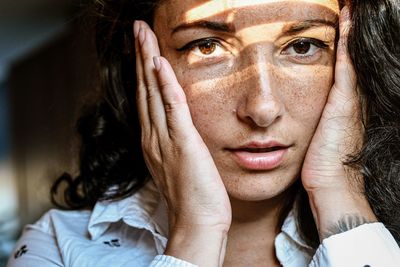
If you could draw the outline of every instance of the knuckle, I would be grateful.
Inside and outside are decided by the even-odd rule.
[[[156,80],[151,79],[147,79],[146,82],[146,84],[147,90],[149,94],[153,94],[153,96],[158,87],[158,84]]]
[[[159,97],[157,93],[153,90],[148,90],[146,97],[147,102],[151,104],[152,103],[157,103],[157,101]]]
[[[164,108],[167,115],[171,115],[171,113],[173,113],[177,110],[179,109],[179,104],[177,103],[171,102],[167,102],[169,103],[164,103]],[[176,121],[177,117],[176,119],[174,116],[170,116],[170,117],[172,123],[176,123]]]
[[[149,53],[144,53],[142,57],[143,57],[144,62],[145,66],[149,66],[153,59],[153,54]]]
[[[146,96],[145,89],[142,87],[138,87],[136,93],[135,98],[136,96],[136,101],[139,102],[143,102],[141,101],[145,100]]]
[[[137,76],[136,80],[137,78],[136,84],[138,92],[140,89],[143,89],[145,83],[144,82],[141,73],[140,76],[138,72]]]
[[[174,86],[173,82],[172,82],[168,80],[162,80],[164,81],[160,81],[160,85],[161,87],[166,89],[171,88],[175,87]]]
[[[143,151],[147,153],[154,153],[156,145],[155,138],[153,133],[151,133],[147,135],[142,135],[141,142]]]
[[[158,40],[154,32],[152,31],[150,31],[150,39],[154,48],[157,52],[159,51],[159,47]]]
[[[178,130],[174,129],[176,130],[171,130],[171,140],[176,144],[174,148],[174,152],[176,152],[178,156],[179,155],[188,154],[192,153],[193,148],[195,143],[196,145],[196,141],[191,134],[187,131]]]
[[[142,148],[144,157],[147,163],[154,167],[155,166],[163,165],[162,164],[163,160],[162,158],[162,154],[159,146],[155,144],[157,142],[151,141],[153,142],[148,142],[142,143]]]

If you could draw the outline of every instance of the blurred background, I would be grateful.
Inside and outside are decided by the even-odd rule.
[[[81,19],[77,19],[81,12],[82,0],[0,0],[0,207],[0,267],[5,266],[5,262],[13,250],[15,240],[20,235],[23,225],[36,221],[51,205],[49,195],[50,184],[64,171],[73,171],[77,153],[74,125],[80,107],[85,100],[85,96],[93,89],[95,56],[90,39],[90,28],[81,23]]]

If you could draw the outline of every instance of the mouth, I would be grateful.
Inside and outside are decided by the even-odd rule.
[[[274,146],[274,147],[257,148],[245,147],[237,150],[239,150],[244,151],[252,153],[264,153],[276,151],[281,149],[285,147]]]
[[[279,142],[272,142],[264,143],[252,142],[236,148],[228,149],[236,163],[241,167],[248,170],[256,170],[263,171],[272,170],[278,168],[283,162],[287,153],[288,153],[290,146],[278,143]]]

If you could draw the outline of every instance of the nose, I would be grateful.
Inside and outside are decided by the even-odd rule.
[[[284,105],[280,98],[279,92],[276,91],[272,80],[273,74],[272,68],[268,66],[265,62],[254,64],[251,68],[252,75],[242,84],[244,91],[241,100],[237,109],[237,114],[240,119],[241,120],[253,125],[253,126],[265,128],[269,126],[281,118],[284,110]]]

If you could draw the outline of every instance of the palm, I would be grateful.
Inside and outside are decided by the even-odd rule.
[[[335,70],[335,83],[331,90],[325,107],[322,114],[321,118],[306,155],[302,171],[302,179],[304,187],[308,192],[326,188],[335,188],[347,186],[345,178],[349,176],[349,169],[343,163],[348,159],[348,155],[354,154],[360,147],[362,143],[363,132],[363,128],[361,119],[360,102],[357,90],[357,84],[356,75],[350,58],[347,51],[347,39],[350,20],[341,17],[341,36],[338,44],[337,55]]]

